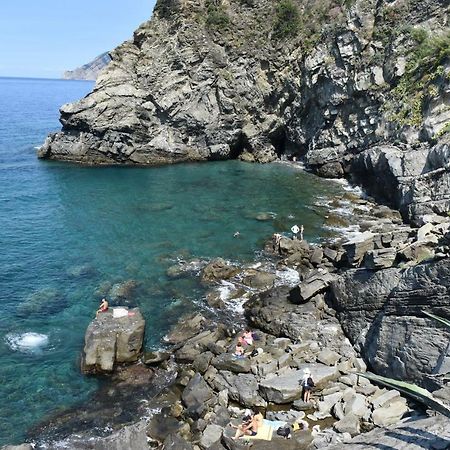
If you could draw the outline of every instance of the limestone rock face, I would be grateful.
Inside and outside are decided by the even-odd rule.
[[[337,310],[340,321],[346,334],[377,373],[401,379],[419,380],[427,373],[439,373],[441,365],[445,359],[445,353],[450,335],[445,329],[423,315],[423,310],[445,317],[450,316],[450,306],[448,300],[448,293],[450,278],[450,260],[445,259],[418,265],[403,271],[397,268],[390,268],[377,271],[362,269],[348,271],[332,284],[332,293],[334,305]]]
[[[113,317],[113,309],[111,308],[107,312],[99,314],[97,319],[93,320],[87,329],[85,336],[85,341],[84,354],[82,364],[82,371],[85,373],[93,373],[112,372],[116,363],[127,363],[137,361],[141,353],[145,328],[145,322],[138,308],[130,309],[127,316],[118,318]]]
[[[308,165],[324,177],[341,177],[350,171],[361,171],[360,182],[369,185],[364,172],[380,181],[369,186],[388,201],[400,205],[404,214],[414,216],[424,209],[442,211],[448,207],[446,155],[449,149],[445,139],[450,116],[448,108],[448,67],[441,61],[427,92],[420,99],[420,109],[413,124],[408,118],[415,112],[409,110],[412,99],[398,99],[394,90],[408,73],[409,64],[418,45],[405,25],[432,30],[433,37],[445,33],[449,6],[446,0],[426,0],[417,5],[360,0],[345,8],[331,2],[329,14],[315,14],[298,1],[299,13],[313,30],[308,34],[323,37],[307,44],[302,33],[283,39],[276,38],[277,1],[273,0],[225,1],[158,0],[152,19],[139,27],[131,38],[110,53],[112,60],[99,76],[94,91],[81,101],[61,106],[62,132],[49,136],[39,152],[39,157],[93,164],[158,164],[188,161],[240,158],[246,161],[269,162],[284,154],[305,157]],[[398,144],[376,146],[382,142]],[[223,19],[219,24],[217,14]]]

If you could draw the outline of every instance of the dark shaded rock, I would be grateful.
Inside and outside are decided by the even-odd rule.
[[[226,280],[238,274],[242,270],[238,267],[232,265],[221,258],[217,258],[212,261],[203,268],[201,277],[202,281],[207,283],[216,282],[222,280]]]
[[[82,364],[82,371],[85,373],[94,373],[111,372],[114,368],[115,364],[126,363],[137,361],[141,354],[145,327],[145,322],[138,308],[130,309],[127,316],[118,318],[113,318],[113,309],[111,308],[106,312],[100,313],[97,318],[92,321],[86,331],[84,352]]]
[[[279,253],[282,255],[287,256],[295,254],[299,254],[303,257],[309,257],[310,248],[308,243],[304,240],[295,239],[291,239],[284,237],[282,237],[279,242]]]
[[[187,442],[186,440],[181,437],[176,435],[177,434],[170,434],[164,441],[164,449],[167,450],[193,450],[192,444]]]
[[[373,250],[374,246],[374,239],[375,235],[369,231],[367,231],[362,233],[356,237],[346,242],[343,246],[346,252],[347,257],[349,264],[355,266],[359,265],[365,255],[369,250]]]
[[[431,371],[439,372],[440,366],[444,361],[444,354],[450,334],[435,322],[424,317],[421,310],[429,311],[444,317],[450,317],[450,306],[448,302],[448,295],[450,275],[450,260],[445,260],[418,265],[403,271],[394,267],[375,272],[361,269],[348,271],[332,284],[333,303],[336,309],[345,333],[361,352],[365,359],[376,372],[388,376],[412,380],[418,380]]]
[[[204,376],[206,380],[213,388],[216,392],[227,391],[227,397],[245,407],[262,406],[266,406],[266,402],[258,393],[259,383],[256,377],[251,374],[236,374],[226,371],[222,371],[218,372],[216,368],[210,367]]]
[[[170,354],[169,352],[159,351],[150,351],[148,352],[144,352],[144,354],[142,360],[143,363],[149,365],[157,364],[170,358]]]
[[[178,344],[186,341],[194,336],[200,332],[206,320],[201,314],[193,314],[195,315],[188,316],[177,322],[177,323],[168,334],[164,337],[164,341],[170,344]]]
[[[215,355],[211,352],[207,351],[208,352],[201,353],[194,361],[193,366],[195,370],[203,374],[208,368],[210,363],[214,356]]]
[[[223,370],[230,371],[236,373],[246,373],[250,372],[251,366],[251,361],[247,358],[238,358],[233,355],[229,353],[226,353],[215,357],[210,363],[219,370]]]
[[[187,409],[187,415],[195,419],[196,418],[200,418],[206,407],[207,402],[213,398],[213,392],[204,379],[198,372],[189,382],[183,391],[182,396],[182,400]]]
[[[311,263],[316,266],[320,264],[322,260],[324,252],[323,251],[321,247],[317,247],[315,248],[314,248],[313,252],[310,258]]]
[[[372,250],[367,252],[364,258],[364,266],[370,269],[377,269],[388,268],[392,266],[397,256],[397,252],[395,248],[382,248],[384,249]]]
[[[267,289],[273,286],[274,282],[276,278],[275,274],[253,270],[246,269],[245,274],[246,274],[242,280],[242,283],[246,285],[255,289]]]
[[[183,423],[172,417],[168,413],[164,408],[160,413],[156,414],[151,418],[149,423],[147,427],[147,435],[152,438],[160,442],[164,442],[168,435],[177,435],[181,429],[183,425]]]
[[[344,175],[344,171],[340,162],[331,162],[325,164],[321,166],[316,169],[316,173],[320,176],[326,178],[342,178]]]

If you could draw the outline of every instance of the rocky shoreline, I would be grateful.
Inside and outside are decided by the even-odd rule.
[[[449,403],[450,390],[445,377],[449,371],[446,353],[450,334],[436,323],[423,315],[422,310],[449,317],[450,313],[445,286],[449,267],[450,221],[437,215],[423,216],[423,226],[416,228],[403,224],[397,212],[363,199],[354,199],[355,205],[364,206],[365,215],[358,218],[360,232],[354,237],[318,245],[276,234],[265,246],[266,258],[253,265],[240,265],[217,259],[199,267],[196,261],[184,263],[170,270],[173,276],[184,276],[200,269],[201,281],[211,287],[204,302],[209,306],[201,313],[182,319],[166,337],[164,351],[144,353],[138,363],[126,366],[108,363],[97,365],[95,372],[115,372],[88,407],[67,412],[36,428],[30,435],[37,448],[106,448],[128,449],[233,450],[248,448],[248,442],[234,441],[229,423],[238,423],[247,408],[262,407],[267,420],[286,422],[306,421],[308,429],[294,432],[289,440],[273,434],[272,441],[255,440],[250,443],[255,449],[363,448],[370,440],[397,448],[419,448],[417,434],[429,433],[425,448],[444,448],[450,441],[450,421],[443,417],[425,418],[430,414],[395,391],[378,387],[357,374],[370,370],[397,378],[421,382],[432,389],[436,398]],[[233,357],[239,334],[247,324],[251,326],[257,339],[252,348],[259,349],[257,356]],[[311,404],[302,403],[300,381],[305,367],[310,369],[317,386]],[[103,358],[104,340],[92,329],[86,335],[86,354],[95,353]],[[131,338],[134,354],[141,353],[134,334],[127,333],[121,345],[107,343],[107,348],[122,347]],[[87,350],[88,342],[101,343],[99,351]],[[139,317],[131,320],[144,333]],[[388,432],[391,427],[408,432]]]
[[[112,60],[101,74],[92,93],[81,101],[61,107],[62,132],[50,135],[38,152],[38,157],[90,164],[150,165],[239,158],[246,161],[267,162],[285,158],[302,160],[321,177],[350,179],[396,211],[361,199],[351,199],[364,213],[350,239],[319,246],[285,236],[274,237],[264,248],[268,257],[249,267],[220,260],[207,262],[190,261],[169,271],[175,277],[201,270],[202,281],[212,286],[205,300],[208,307],[202,314],[186,318],[167,336],[167,353],[147,355],[136,365],[121,367],[84,415],[76,411],[53,420],[62,440],[38,442],[53,425],[45,424],[34,432],[38,448],[236,450],[248,447],[230,438],[229,422],[239,420],[247,407],[263,406],[267,420],[307,420],[309,429],[295,432],[292,440],[252,441],[254,449],[365,448],[369,445],[384,445],[393,448],[447,448],[450,438],[449,419],[432,417],[394,391],[381,389],[356,374],[370,369],[376,373],[421,383],[447,403],[450,395],[446,374],[450,372],[447,330],[423,314],[423,310],[450,318],[450,259],[450,173],[448,15],[448,0],[374,1],[292,3],[302,21],[294,35],[280,36],[280,4],[271,0],[222,1],[158,0],[153,18],[135,31],[133,38],[111,52]],[[237,334],[247,323],[256,330],[258,355],[239,360],[233,357]],[[307,366],[318,383],[312,405],[301,403],[299,377]],[[330,227],[353,221],[336,215],[326,218]],[[127,392],[133,399],[134,416],[127,413]],[[88,429],[91,424],[103,430],[97,437]],[[138,423],[129,425],[139,415],[147,417]],[[70,437],[63,430],[81,430]]]

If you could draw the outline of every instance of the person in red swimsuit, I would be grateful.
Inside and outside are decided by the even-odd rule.
[[[102,312],[106,312],[108,310],[109,306],[108,301],[104,298],[103,298],[99,307],[99,308],[96,313],[96,317],[98,317],[98,314]]]

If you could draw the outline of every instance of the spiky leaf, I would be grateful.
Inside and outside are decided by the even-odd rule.
[[[444,324],[448,327],[450,328],[450,321],[446,319],[439,316],[437,316],[428,312],[424,311],[422,311],[423,313],[424,314]]]
[[[389,388],[398,390],[409,397],[446,416],[450,418],[450,409],[439,400],[434,397],[429,391],[416,385],[409,383],[368,373],[358,373],[358,375]]]

